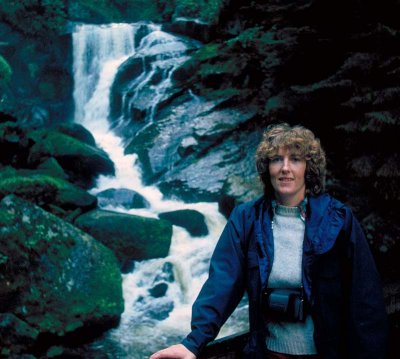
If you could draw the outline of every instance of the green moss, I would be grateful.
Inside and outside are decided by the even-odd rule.
[[[193,54],[192,58],[196,60],[201,62],[209,60],[215,58],[219,55],[219,51],[221,46],[219,43],[209,43],[211,44],[207,44],[200,48],[197,52]]]
[[[69,178],[68,177],[61,166],[60,165],[55,158],[51,157],[50,158],[40,164],[35,171],[38,174],[43,174],[67,180]],[[1,177],[1,172],[0,175]]]
[[[71,155],[90,156],[94,154],[103,154],[103,151],[96,148],[88,145],[72,137],[57,131],[47,130],[37,130],[29,133],[29,138],[33,139],[37,144],[40,147],[35,150],[42,151],[47,154],[52,156],[56,154],[60,156],[65,155]]]
[[[168,253],[171,241],[172,231],[172,226],[168,221],[142,217],[134,215],[121,214],[109,211],[95,210],[82,215],[76,220],[75,224],[80,228],[90,234],[113,251],[122,264],[127,260],[140,260],[161,257],[165,257]]]

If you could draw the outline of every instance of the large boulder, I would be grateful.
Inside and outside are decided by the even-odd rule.
[[[164,257],[168,255],[171,242],[172,232],[172,225],[167,221],[133,215],[119,213],[103,210],[93,210],[78,217],[75,221],[75,225],[88,233],[108,247],[111,248],[116,255],[124,272],[128,271],[130,263],[134,260],[141,260]]]
[[[18,354],[30,352],[34,347],[35,353],[43,352],[54,343],[70,343],[83,342],[116,325],[123,310],[122,282],[117,260],[111,251],[87,234],[38,207],[15,196],[11,195],[4,198],[0,203],[0,307],[3,313],[0,319],[0,340],[4,354]]]
[[[89,188],[93,186],[96,178],[99,174],[112,175],[115,171],[113,163],[104,151],[94,146],[88,144],[69,135],[53,130],[38,130],[29,132],[28,137],[35,143],[30,149],[28,160],[29,165],[33,166],[37,166],[46,160],[50,157],[54,157],[69,176],[70,181],[75,183],[85,188]]]

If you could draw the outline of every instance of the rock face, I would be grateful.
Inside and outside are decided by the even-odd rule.
[[[172,230],[171,224],[167,221],[148,218],[102,210],[95,210],[84,214],[76,219],[75,225],[90,234],[105,245],[113,250],[119,260],[122,269],[126,268],[130,261],[164,257],[168,255],[171,242]]]
[[[263,190],[258,183],[254,163],[254,154],[262,132],[268,124],[279,122],[300,123],[313,130],[320,139],[328,158],[327,191],[350,205],[366,229],[369,222],[368,236],[375,255],[382,268],[395,267],[390,253],[400,254],[400,237],[397,229],[385,235],[392,223],[399,223],[399,217],[394,210],[399,204],[399,156],[397,142],[399,134],[399,35],[400,27],[392,15],[400,10],[397,2],[381,4],[373,0],[366,4],[357,2],[310,1],[291,2],[276,0],[267,2],[236,0],[221,3],[220,16],[208,42],[190,55],[190,59],[182,64],[172,73],[172,86],[166,91],[168,100],[157,105],[152,123],[136,121],[136,113],[130,117],[133,123],[126,130],[127,153],[137,153],[143,169],[143,179],[150,184],[157,184],[166,196],[182,198],[187,201],[232,199],[241,202],[259,196]],[[384,270],[385,275],[393,276],[393,272]],[[333,20],[337,14],[341,21]]]
[[[111,251],[88,235],[69,224],[33,205],[14,196],[7,196],[0,203],[0,306],[2,310],[0,321],[0,341],[2,345],[2,354],[40,353],[44,351],[52,344],[67,341],[83,342],[91,336],[116,325],[123,310],[122,282],[117,260]]]

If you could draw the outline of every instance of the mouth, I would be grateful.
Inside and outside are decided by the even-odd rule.
[[[295,180],[292,178],[286,177],[282,177],[278,179],[280,180],[278,181],[283,182],[290,182]]]

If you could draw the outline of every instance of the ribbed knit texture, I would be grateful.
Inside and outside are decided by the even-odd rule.
[[[268,284],[269,288],[300,288],[302,284],[302,256],[305,225],[300,216],[300,210],[296,207],[292,207],[276,206],[273,224],[274,248],[274,260]],[[311,316],[307,316],[305,322],[268,322],[267,326],[270,334],[266,341],[268,349],[277,352],[295,355],[317,354],[313,338],[314,325]]]

